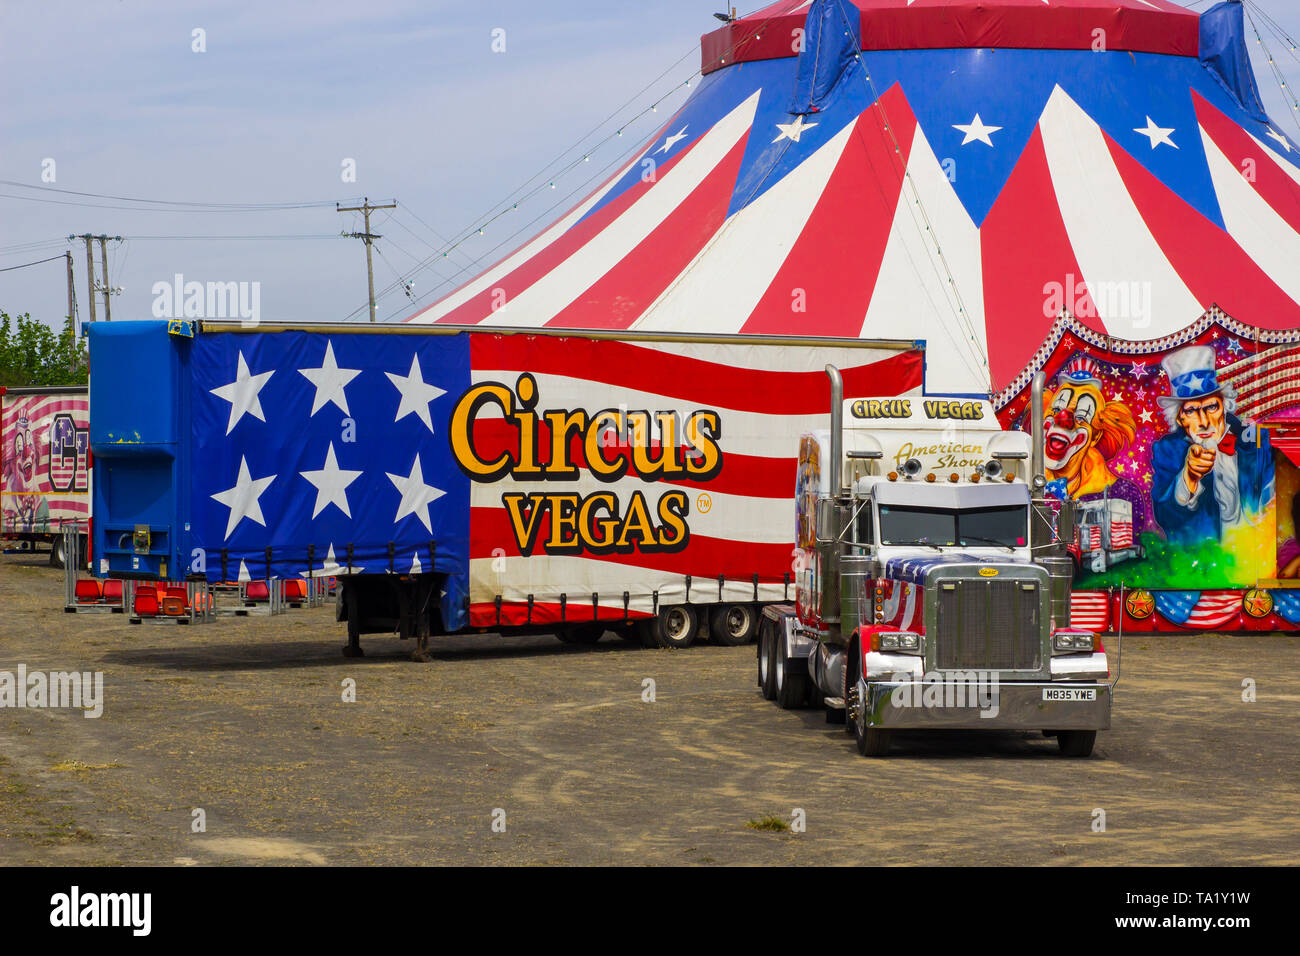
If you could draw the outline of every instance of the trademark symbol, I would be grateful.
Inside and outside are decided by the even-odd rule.
[[[712,504],[711,496],[707,493],[702,493],[697,496],[697,511],[702,514],[708,513],[711,510]]]

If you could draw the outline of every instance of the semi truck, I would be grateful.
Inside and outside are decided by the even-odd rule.
[[[96,324],[89,329],[96,573],[104,577],[222,582],[327,576],[339,578],[338,620],[347,624],[346,655],[360,655],[362,634],[391,634],[416,640],[415,656],[425,656],[431,634],[542,631],[572,642],[592,642],[609,630],[650,646],[685,647],[704,634],[725,645],[752,641],[763,607],[794,598],[794,541],[786,515],[798,436],[822,421],[831,392],[822,367],[836,364],[849,395],[921,396],[924,356],[921,342],[786,337],[673,335],[419,326],[291,325],[147,321]]]
[[[831,722],[843,722],[865,757],[889,754],[897,730],[1035,730],[1056,737],[1062,754],[1079,757],[1091,754],[1098,730],[1109,729],[1111,698],[1107,657],[1099,635],[1070,626],[1072,505],[1043,498],[1041,372],[1035,380],[1033,432],[1001,431],[989,401],[964,397],[845,399],[839,369],[826,368],[832,394],[829,426],[801,436],[795,491],[795,526],[799,558],[795,601],[764,608],[757,645],[758,683],[764,696],[786,709],[821,705]]]
[[[85,551],[90,514],[89,412],[87,386],[58,387],[0,387],[0,539],[33,551],[37,543],[50,545],[50,564],[61,568],[67,560],[64,525],[76,523],[77,535],[67,535],[67,541],[78,541],[78,555],[71,557],[76,562]]]

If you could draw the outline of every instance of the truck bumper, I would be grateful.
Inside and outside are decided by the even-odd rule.
[[[867,725],[873,727],[907,729],[1034,730],[1107,730],[1110,725],[1111,696],[1109,684],[1077,681],[958,684],[925,681],[895,682],[872,681],[859,686],[865,703]]]

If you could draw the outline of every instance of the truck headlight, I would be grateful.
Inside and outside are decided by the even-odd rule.
[[[1085,631],[1058,631],[1053,634],[1053,651],[1060,653],[1067,653],[1090,652],[1094,650],[1095,635],[1091,632]]]
[[[922,644],[920,635],[912,632],[889,632],[877,634],[873,640],[873,649],[884,652],[920,655],[922,652]]]

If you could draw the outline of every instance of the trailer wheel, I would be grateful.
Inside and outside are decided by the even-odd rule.
[[[61,569],[65,567],[66,559],[63,536],[60,534],[55,536],[51,546],[49,561],[49,565],[54,568]]]
[[[748,643],[753,639],[758,617],[756,610],[752,605],[742,604],[729,604],[714,608],[710,616],[711,639],[714,643],[725,646],[740,646]]]
[[[761,689],[763,697],[767,700],[774,700],[776,695],[774,677],[774,669],[772,665],[775,640],[775,627],[772,622],[765,620],[760,628],[758,644],[758,683]]]
[[[659,614],[657,633],[660,646],[668,648],[685,648],[691,646],[695,641],[699,625],[699,617],[695,607],[688,605],[678,605],[662,609]]]
[[[633,626],[638,641],[644,648],[659,648],[658,633],[658,621],[657,616],[638,620]]]
[[[773,666],[776,700],[779,707],[787,710],[803,708],[806,697],[807,685],[805,676],[797,670],[800,665],[806,665],[803,659],[785,657],[784,649],[774,640]]]
[[[605,629],[603,625],[584,625],[561,630],[556,632],[556,637],[561,641],[568,644],[587,645],[595,645],[603,636]]]
[[[1057,739],[1061,754],[1067,757],[1086,757],[1091,754],[1096,740],[1096,731],[1074,730],[1064,730],[1057,732]]]

